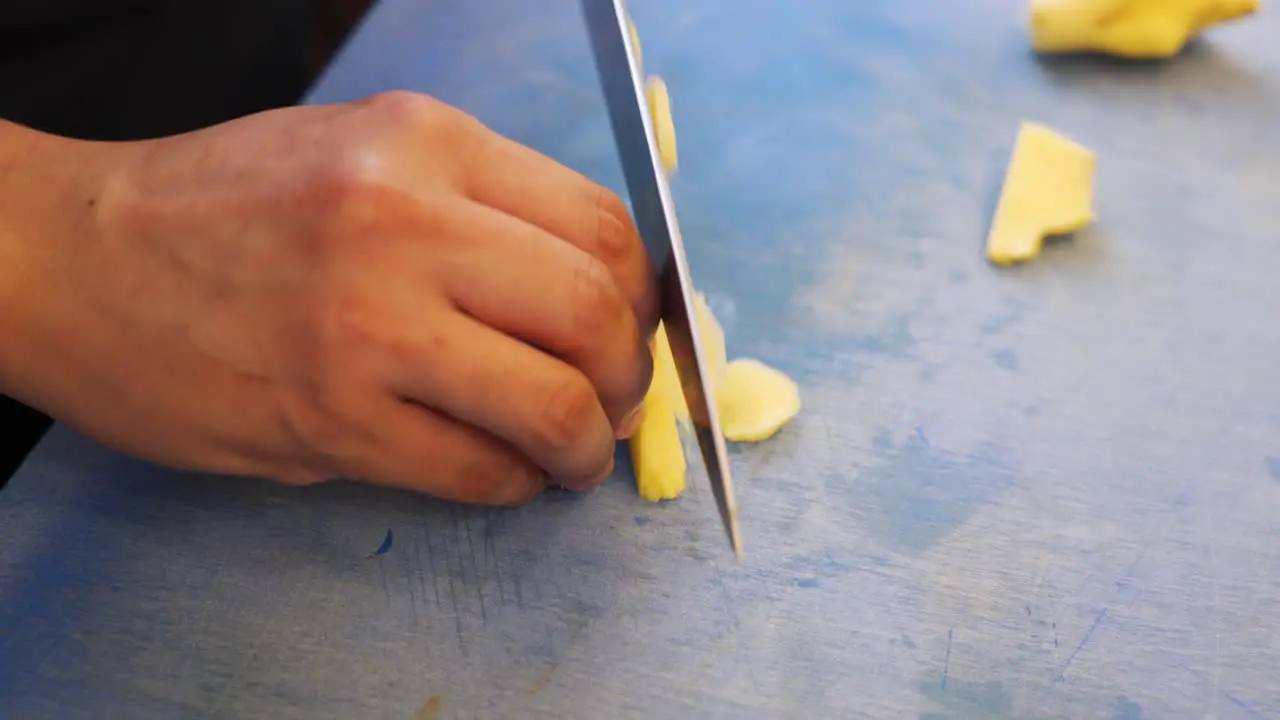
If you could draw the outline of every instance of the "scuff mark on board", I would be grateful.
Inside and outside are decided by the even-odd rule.
[[[1098,614],[1084,635],[1075,648],[1067,658],[1059,672],[1056,681],[1059,682],[1065,682],[1065,674],[1080,651],[1087,645],[1095,631],[1106,617],[1108,613],[1109,608],[1103,608]]]
[[[952,649],[954,629],[952,627],[948,632],[948,640],[944,662],[944,667],[941,680],[940,689],[941,693],[946,691],[949,677],[949,662]]]
[[[393,530],[389,528],[380,546],[372,553],[368,557],[368,559],[384,555],[391,549],[394,542],[394,535]]]

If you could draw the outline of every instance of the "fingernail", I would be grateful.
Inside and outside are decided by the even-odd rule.
[[[621,422],[617,432],[617,439],[627,439],[633,435],[637,430],[644,418],[644,407],[642,403],[627,414]]]

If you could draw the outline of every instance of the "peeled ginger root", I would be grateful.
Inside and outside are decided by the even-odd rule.
[[[1210,26],[1242,18],[1257,12],[1261,0],[1032,0],[1030,6],[1030,34],[1033,47],[1039,53],[1066,53],[1093,52],[1131,59],[1165,59],[1177,55],[1188,42]]]
[[[711,387],[709,391],[715,400],[723,432],[727,440],[739,442],[759,442],[772,436],[798,413],[801,405],[797,384],[784,374],[756,360],[744,358],[726,362],[725,342],[722,328],[702,296],[697,295],[695,310]],[[629,443],[639,496],[653,502],[677,498],[687,486],[687,466],[682,429],[690,420],[665,328],[660,325],[655,341],[655,365],[653,381],[644,401],[644,418]]]

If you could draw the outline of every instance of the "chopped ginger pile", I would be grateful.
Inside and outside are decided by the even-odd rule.
[[[700,294],[695,312],[709,377],[713,385],[710,391],[715,401],[723,432],[727,440],[739,442],[759,442],[767,439],[798,414],[801,406],[798,385],[784,374],[754,359],[742,358],[727,363],[723,330]],[[660,327],[656,338],[654,379],[644,402],[644,418],[629,444],[640,497],[650,501],[668,500],[679,496],[685,490],[687,469],[681,425],[690,419],[665,329]]]

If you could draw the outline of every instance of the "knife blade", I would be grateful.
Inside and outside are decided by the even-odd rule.
[[[708,390],[713,386],[705,370],[707,363],[696,321],[693,285],[666,172],[660,161],[641,70],[632,46],[625,0],[581,0],[590,43],[620,159],[636,225],[658,275],[663,320],[694,431],[721,519],[736,558],[740,561],[742,553],[735,497],[717,410]]]

